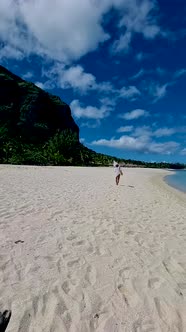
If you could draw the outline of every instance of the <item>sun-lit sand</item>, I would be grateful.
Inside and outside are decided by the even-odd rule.
[[[119,187],[115,186],[113,168],[30,167],[16,166],[0,166],[0,310],[12,309],[12,316],[6,332],[87,332],[91,331],[110,332],[150,332],[154,331],[171,332],[186,332],[186,196],[167,186],[161,179],[168,171],[143,169],[124,169]]]

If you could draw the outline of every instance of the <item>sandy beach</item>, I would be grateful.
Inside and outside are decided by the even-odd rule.
[[[169,171],[149,169],[124,169],[119,187],[115,185],[113,168],[38,167],[16,166],[0,166],[0,311],[7,309],[12,310],[12,316],[6,332],[94,332],[182,332],[186,331],[186,195],[178,192],[164,183],[162,179]]]

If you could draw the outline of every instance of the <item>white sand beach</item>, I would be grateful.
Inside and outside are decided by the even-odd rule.
[[[137,169],[124,169],[119,187],[115,185],[113,168],[38,167],[16,166],[0,166],[0,311],[7,309],[12,310],[12,316],[6,332],[94,332],[186,332],[186,195],[180,193],[163,183],[162,177],[169,172],[163,170]]]

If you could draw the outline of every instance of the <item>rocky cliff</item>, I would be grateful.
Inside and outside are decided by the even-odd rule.
[[[68,105],[62,101],[59,97],[54,96],[42,90],[32,83],[23,80],[0,65],[0,135],[5,137],[14,139],[26,143],[40,144],[53,136],[58,131],[70,130],[77,135],[77,139],[79,139],[79,129],[71,115],[71,111]]]

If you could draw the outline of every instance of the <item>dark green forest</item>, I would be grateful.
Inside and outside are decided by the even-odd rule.
[[[178,163],[174,164],[162,163],[151,163],[132,160],[120,159],[95,152],[81,144],[79,140],[79,129],[71,115],[71,111],[68,105],[59,98],[48,93],[39,88],[32,83],[23,80],[19,77],[13,74],[5,68],[0,65],[0,164],[39,165],[52,165],[97,166],[107,166],[112,165],[114,159],[127,167],[145,167],[168,168],[181,169],[185,166]]]

